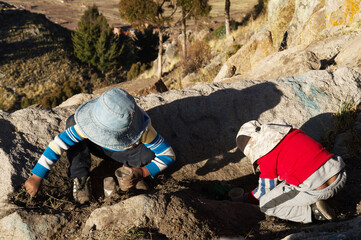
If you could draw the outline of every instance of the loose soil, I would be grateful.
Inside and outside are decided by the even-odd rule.
[[[95,230],[86,239],[173,239],[166,236],[174,236],[174,232],[182,235],[184,239],[194,239],[194,235],[201,239],[210,239],[223,236],[237,237],[242,236],[248,239],[279,239],[295,232],[305,231],[309,228],[322,223],[302,224],[283,220],[273,217],[265,216],[254,226],[244,223],[238,223],[234,222],[234,226],[227,225],[227,208],[229,202],[219,189],[223,189],[235,187],[243,187],[247,191],[256,186],[257,182],[257,176],[227,182],[205,181],[196,178],[191,180],[178,182],[168,174],[160,175],[153,180],[147,179],[150,189],[146,191],[136,190],[136,189],[125,192],[118,191],[108,198],[104,198],[102,181],[106,176],[111,176],[116,168],[121,166],[117,163],[106,161],[94,157],[91,174],[93,194],[93,198],[90,204],[78,205],[72,200],[72,181],[68,178],[66,173],[68,164],[66,158],[62,157],[44,182],[40,191],[34,198],[30,198],[23,188],[10,196],[10,201],[22,208],[24,216],[30,213],[43,214],[61,214],[66,220],[60,224],[57,236],[52,236],[52,239],[85,239],[81,232],[85,223],[92,211],[100,207],[112,205],[138,194],[147,193],[163,197],[172,195],[172,199],[168,206],[167,215],[163,221],[168,223],[163,225],[161,234],[150,225],[141,226],[131,229],[127,232],[122,232],[114,226],[104,230]],[[329,202],[336,210],[338,214],[337,221],[350,219],[360,215],[361,181],[359,174],[361,170],[361,157],[345,158],[348,180],[344,189]],[[200,207],[200,202],[213,202],[208,211],[204,211],[204,207]],[[191,225],[195,222],[204,223],[200,229]],[[172,217],[178,214],[176,222]],[[257,216],[249,216],[250,221]],[[244,226],[240,228],[235,225]]]

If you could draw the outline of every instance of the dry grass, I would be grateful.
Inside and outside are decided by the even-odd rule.
[[[344,133],[349,133],[351,137],[350,141],[348,141],[348,152],[347,156],[342,156],[348,158],[358,156],[361,152],[360,145],[361,147],[361,137],[359,132],[355,128],[355,124],[357,117],[361,112],[361,103],[357,103],[354,99],[346,99],[340,104],[338,111],[333,115],[334,119],[334,123],[333,127],[324,138],[323,143],[328,150],[332,150],[336,138],[339,134]]]
[[[250,18],[248,22],[244,25],[238,26],[237,30],[233,31],[232,31],[230,36],[226,38],[216,39],[209,41],[209,44],[212,49],[220,52],[224,51],[224,47],[226,43],[230,41],[232,38],[237,42],[247,41],[252,35],[255,31],[256,31],[267,22],[267,18],[266,14],[262,13],[256,19]]]

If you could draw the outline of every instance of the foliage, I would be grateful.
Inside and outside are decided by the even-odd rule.
[[[158,27],[163,27],[170,24],[174,11],[166,15],[165,13],[165,9],[170,9],[170,10],[174,9],[174,5],[173,0],[154,1],[152,0],[120,0],[119,5],[119,9],[120,17],[129,21],[133,25],[140,27],[144,26],[148,24],[154,25]]]
[[[149,68],[149,64],[138,62],[134,64],[133,64],[127,74],[127,80],[129,81],[135,78]]]
[[[106,18],[101,14],[99,12],[97,7],[94,5],[86,10],[80,21],[76,32],[72,34],[73,45],[75,54],[78,59],[83,62],[93,66],[103,72],[107,71],[116,65],[117,61],[121,52],[116,37],[112,31],[112,28],[108,24]]]
[[[236,53],[236,52],[243,46],[237,43],[235,44],[234,44],[230,47],[230,51],[229,49],[226,54],[227,54],[227,57],[230,57]]]
[[[119,9],[120,17],[128,21],[137,26],[143,26],[147,23],[158,25],[163,25],[162,20],[156,17],[163,13],[163,9],[155,2],[151,0],[120,0],[119,5]]]
[[[177,6],[181,8],[181,19],[179,20],[182,24],[182,46],[183,58],[187,58],[187,39],[186,28],[187,24],[186,23],[187,19],[193,18],[204,17],[209,15],[211,8],[210,4],[209,6],[208,4],[208,0],[177,0]]]
[[[158,54],[158,44],[159,46],[158,39],[158,33],[154,33],[153,31],[153,27],[150,25],[142,31],[138,30],[135,31],[133,39],[134,46],[135,50],[135,54],[137,58],[137,61],[139,61],[142,63],[148,63],[156,59]]]
[[[167,25],[169,25],[173,14],[172,10],[167,16],[165,13],[165,8],[173,9],[174,7],[172,0],[157,1],[147,0],[120,0],[119,4],[119,8],[120,16],[124,19],[128,21],[133,25],[140,26],[144,27],[147,24],[153,25],[157,27],[159,32],[158,37],[159,37],[158,58],[161,59],[162,55],[163,33],[163,28]],[[159,64],[158,69],[158,77],[161,77],[162,64]]]
[[[125,34],[123,30],[121,30],[116,39],[117,44],[122,51],[118,58],[118,63],[125,69],[129,69],[136,61],[137,63],[136,48],[134,45],[134,39],[131,37]]]
[[[225,37],[226,35],[226,30],[225,25],[222,25],[217,28],[209,33],[206,38],[207,42],[208,41],[216,39],[221,39]],[[235,21],[231,21],[230,23],[230,27],[231,31],[233,31],[237,29],[239,25],[239,23]]]
[[[208,16],[211,10],[211,6],[208,4],[208,0],[177,0],[177,4],[182,10],[184,12],[187,19],[192,18],[199,17],[203,17]]]
[[[352,99],[345,99],[345,101],[340,104],[338,111],[334,114],[335,124],[335,130],[337,130],[337,132],[342,132],[352,128],[354,124],[355,120],[357,116],[357,106],[354,100]]]
[[[186,75],[190,73],[195,72],[202,67],[208,63],[212,56],[211,55],[211,49],[207,43],[205,41],[197,40],[190,47],[189,45],[188,53],[189,53],[187,58],[183,62],[183,74]]]
[[[70,97],[78,93],[82,93],[82,89],[76,81],[67,81],[61,86],[59,86],[53,90],[51,94],[48,95],[43,97],[39,102],[40,105],[45,108],[53,108],[55,107]]]
[[[333,115],[334,122],[333,127],[324,137],[321,143],[330,151],[332,150],[335,140],[338,135],[342,133],[349,133],[352,139],[349,143],[348,148],[349,152],[348,156],[342,156],[345,157],[350,157],[358,155],[361,153],[360,144],[361,146],[361,139],[360,135],[356,129],[354,125],[358,115],[361,113],[361,103],[357,104],[353,99],[346,98],[340,105],[338,111],[335,113]]]
[[[101,32],[100,37],[95,45],[97,60],[96,62],[97,68],[103,72],[105,72],[109,70],[114,66],[117,64],[117,60],[119,57],[121,52],[118,48],[118,45],[112,32],[111,28],[107,27],[109,28],[107,28]]]

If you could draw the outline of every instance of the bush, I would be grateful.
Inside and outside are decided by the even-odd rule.
[[[74,95],[82,92],[82,89],[77,82],[73,81],[67,81],[61,86],[59,86],[53,90],[50,94],[43,97],[39,102],[40,105],[45,108],[53,108],[57,106],[64,101]]]
[[[141,74],[142,73],[149,68],[149,64],[138,62],[134,64],[133,64],[127,74],[127,80],[129,81],[135,78]]]
[[[195,72],[199,69],[205,65],[209,63],[209,61],[211,58],[211,50],[210,46],[204,41],[198,40],[193,43],[193,44],[189,46],[188,51],[188,58],[184,60],[183,61],[183,74],[186,75],[190,73]]]
[[[134,34],[133,43],[136,50],[137,62],[139,61],[143,63],[148,63],[156,59],[158,55],[159,40],[158,33],[158,32],[153,33],[153,27],[149,26],[142,31],[136,30]],[[163,36],[163,41],[166,41],[167,37],[168,36]]]
[[[32,105],[33,103],[34,102],[30,99],[26,97],[23,97],[21,100],[20,107],[23,108],[21,109],[26,108]]]
[[[208,41],[218,39],[224,38],[226,36],[226,32],[225,25],[220,25],[216,30],[212,31],[207,35],[206,40]],[[231,31],[233,31],[237,29],[240,24],[239,23],[235,21],[231,21],[230,23],[230,27]]]
[[[361,111],[361,104],[357,104],[353,99],[345,99],[340,105],[338,111],[332,115],[334,121],[333,128],[329,130],[322,140],[321,143],[325,146],[327,150],[331,151],[333,147],[336,138],[339,134],[347,132],[351,134],[352,139],[347,147],[349,151],[348,157],[356,156],[360,154],[360,150],[361,138],[358,132],[355,128],[355,124],[357,117]]]
[[[226,52],[228,53],[226,53],[228,58],[235,54],[242,46],[243,45],[237,44],[233,44],[230,49],[230,50]]]

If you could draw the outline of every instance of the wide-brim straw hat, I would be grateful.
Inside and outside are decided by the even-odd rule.
[[[123,150],[138,142],[148,125],[150,121],[149,117],[142,109],[138,107],[133,97],[124,90],[119,88],[113,88],[100,96],[84,103],[80,106],[78,108],[75,113],[75,120],[81,131],[89,140],[102,147],[113,150]]]

